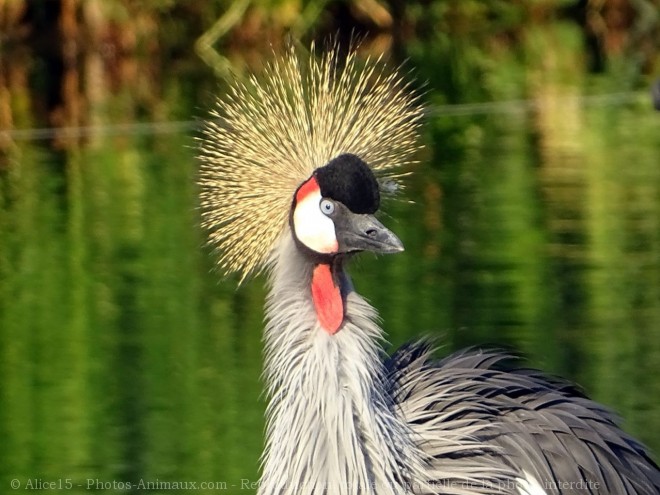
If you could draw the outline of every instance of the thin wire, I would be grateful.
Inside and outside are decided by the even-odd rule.
[[[187,120],[185,121],[164,121],[85,126],[34,128],[0,130],[0,140],[26,141],[47,140],[55,138],[72,139],[94,136],[145,135],[170,134],[188,132],[199,129],[201,125],[200,120]],[[429,107],[426,112],[428,116],[465,116],[486,115],[508,113],[521,113],[539,109],[550,105],[554,106],[577,102],[583,106],[597,107],[621,105],[635,102],[640,100],[642,92],[621,92],[597,95],[562,97],[553,99],[551,103],[537,99],[516,100],[448,105],[437,105]]]
[[[638,101],[643,93],[639,92],[622,92],[597,95],[577,96],[565,96],[553,99],[551,103],[546,100],[533,99],[486,102],[436,106],[429,108],[428,114],[432,116],[456,116],[483,115],[505,113],[517,113],[540,109],[550,106],[564,105],[568,103],[578,103],[584,106],[595,107],[621,105]]]
[[[200,121],[171,121],[131,123],[85,126],[56,127],[42,128],[31,128],[7,130],[0,131],[0,139],[11,139],[16,141],[35,140],[45,140],[55,138],[71,139],[95,136],[134,135],[149,135],[179,133],[194,130],[200,126]]]

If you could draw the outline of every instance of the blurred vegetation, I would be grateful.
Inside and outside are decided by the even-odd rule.
[[[21,112],[13,106],[28,103],[39,125],[79,125],[91,122],[95,105],[107,92],[129,91],[135,117],[147,114],[158,119],[159,85],[165,72],[176,72],[187,78],[200,77],[211,66],[220,76],[262,63],[264,54],[279,50],[288,38],[306,42],[336,36],[345,43],[352,37],[363,39],[363,50],[373,53],[389,53],[399,62],[407,59],[414,67],[422,67],[418,78],[437,89],[440,101],[475,101],[526,96],[514,93],[515,81],[492,80],[497,63],[544,63],[544,53],[525,53],[524,48],[546,24],[564,21],[575,28],[573,43],[579,48],[588,72],[614,72],[628,88],[650,83],[651,77],[658,74],[659,0],[519,0],[515,1],[443,0],[436,1],[326,0],[190,0],[182,3],[171,0],[3,0],[0,4],[0,54],[2,61],[0,104],[0,126],[4,129],[13,128]],[[9,97],[27,86],[41,89],[30,102]],[[564,43],[566,33],[556,32],[557,43]],[[504,77],[513,78],[520,72],[503,73]]]
[[[659,74],[659,0],[398,1],[56,0],[0,0],[0,492],[14,480],[70,478],[86,487],[87,480],[204,480],[237,482],[257,479],[263,420],[260,377],[263,288],[260,280],[236,290],[233,281],[220,284],[198,223],[193,118],[203,117],[229,73],[257,69],[289,39],[322,42],[335,35],[343,44],[358,36],[364,54],[383,55],[411,72],[429,108],[420,167],[406,185],[405,200],[389,203],[386,220],[407,245],[405,255],[356,261],[356,285],[380,311],[393,345],[422,334],[439,335],[446,352],[466,345],[495,344],[523,353],[533,365],[578,381],[597,399],[621,412],[626,429],[660,451],[660,181],[660,127],[646,88]],[[120,127],[139,123],[152,127]]]

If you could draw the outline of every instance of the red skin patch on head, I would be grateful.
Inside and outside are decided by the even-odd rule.
[[[299,203],[309,194],[320,190],[320,187],[317,182],[315,178],[316,177],[312,177],[300,186],[296,193],[296,202]]]
[[[343,302],[339,288],[335,284],[331,270],[330,265],[326,264],[319,264],[315,268],[313,273],[311,291],[312,289],[312,296],[318,320],[321,325],[329,334],[333,335],[339,330],[344,318],[344,311]]]

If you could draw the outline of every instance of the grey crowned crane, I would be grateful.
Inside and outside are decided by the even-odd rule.
[[[422,112],[420,102],[397,71],[388,72],[379,60],[358,61],[354,49],[342,60],[334,48],[317,57],[313,48],[308,56],[292,49],[266,67],[263,75],[234,83],[227,96],[219,100],[200,138],[202,216],[223,271],[238,273],[242,278],[265,270],[270,285],[266,305],[264,378],[268,397],[266,439],[259,493],[264,495],[347,494],[567,494],[578,493],[659,495],[660,471],[645,447],[620,429],[613,414],[577,391],[576,387],[538,372],[503,366],[503,356],[490,352],[464,351],[436,361],[427,342],[411,343],[386,358],[382,350],[383,330],[378,326],[376,310],[356,293],[347,272],[348,261],[358,252],[395,253],[404,250],[399,238],[375,218],[381,196],[395,190],[397,168],[413,162]]]

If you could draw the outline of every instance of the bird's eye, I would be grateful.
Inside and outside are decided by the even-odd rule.
[[[322,199],[320,203],[320,208],[323,213],[327,215],[332,215],[330,214],[334,213],[335,207],[334,203],[330,200],[326,199]]]

